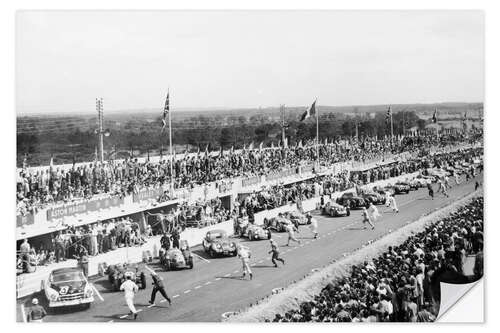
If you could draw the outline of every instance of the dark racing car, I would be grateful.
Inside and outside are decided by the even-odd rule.
[[[395,195],[396,194],[403,194],[403,193],[407,194],[410,192],[411,188],[408,182],[398,181],[400,182],[396,182],[396,183],[393,187]]]
[[[163,251],[160,255],[160,262],[162,263],[166,270],[171,270],[182,269],[187,268],[192,269],[194,265],[193,260],[193,256],[191,252],[188,244],[186,240],[180,240],[180,248],[171,248],[167,251]]]
[[[50,308],[59,307],[64,307],[82,305],[88,308],[94,300],[92,287],[84,275],[80,268],[60,268],[52,271],[47,280],[42,281],[42,289],[48,301],[48,305]]]
[[[139,289],[146,289],[146,274],[142,271],[139,270],[138,265],[134,268],[129,268],[127,264],[109,265],[105,273],[108,275],[108,280],[110,283],[113,291],[120,291],[120,287],[122,283],[126,280],[126,276],[130,275],[132,280],[136,283]]]
[[[213,231],[208,231],[202,243],[204,249],[211,257],[222,256],[236,256],[237,252],[236,243],[230,240],[225,230],[211,230]]]
[[[367,191],[363,193],[361,197],[368,203],[372,203],[375,205],[382,205],[386,203],[386,196],[382,194],[378,193],[374,191]]]
[[[351,209],[355,209],[360,208],[367,207],[367,204],[365,200],[361,197],[356,195],[352,192],[345,192],[343,195],[336,200],[337,204],[344,206],[348,206]]]

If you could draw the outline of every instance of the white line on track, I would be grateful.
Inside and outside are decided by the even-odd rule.
[[[23,322],[25,323],[27,322],[25,309],[24,304],[21,303],[20,308],[21,306],[21,311]]]
[[[204,258],[199,255],[195,254],[197,253],[191,253],[200,259],[208,263],[210,263],[210,261]]]
[[[99,299],[103,302],[104,302],[104,298],[102,297],[100,293],[94,285],[95,284],[91,284],[91,286],[94,291],[97,295]]]
[[[184,290],[184,294],[190,293],[192,291],[189,289],[185,291]]]
[[[176,298],[180,296],[178,293],[177,295],[175,295],[171,298]]]

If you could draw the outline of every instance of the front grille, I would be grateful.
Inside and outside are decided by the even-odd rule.
[[[74,293],[72,294],[60,295],[60,301],[69,301],[84,298],[84,294],[82,293]]]

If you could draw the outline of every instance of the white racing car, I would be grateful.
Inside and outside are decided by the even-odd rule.
[[[42,289],[48,301],[48,305],[52,308],[57,307],[62,307],[82,305],[88,308],[94,300],[92,285],[90,284],[80,268],[60,268],[52,271],[47,280],[42,281]]]

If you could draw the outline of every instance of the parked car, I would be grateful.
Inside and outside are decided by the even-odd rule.
[[[297,211],[290,211],[292,212],[287,212],[284,214],[286,218],[288,218],[293,224],[298,225],[305,225],[310,224],[310,223],[305,215]]]
[[[141,272],[136,264],[133,268],[128,266],[128,264],[109,265],[105,273],[108,275],[108,280],[110,283],[113,291],[120,291],[120,287],[123,282],[125,282],[127,274],[131,276],[132,281],[134,281],[140,289],[145,289],[147,281],[146,280],[146,275],[142,270]]]
[[[399,181],[393,186],[394,190],[395,195],[396,194],[400,194],[404,193],[408,194],[410,192],[411,188],[408,182]]]
[[[193,256],[191,252],[187,240],[180,240],[180,248],[171,248],[165,252],[160,253],[160,261],[166,270],[171,270],[187,268],[192,269],[194,265],[193,260]]]
[[[250,240],[259,240],[270,239],[271,237],[271,231],[263,226],[252,224],[248,224],[244,230],[242,237],[246,237]]]
[[[381,194],[374,191],[365,191],[362,195],[361,197],[365,200],[366,203],[372,203],[375,205],[382,205],[386,203],[386,196]]]
[[[88,308],[94,301],[92,286],[84,275],[81,268],[61,268],[59,269],[52,270],[47,279],[42,281],[42,289],[48,302],[50,308],[82,305]]]
[[[222,256],[236,256],[237,252],[236,243],[230,240],[225,230],[211,230],[213,231],[208,231],[202,243],[204,249],[211,257]]]
[[[285,232],[288,224],[292,224],[290,220],[283,216],[277,216],[279,217],[275,217],[268,219],[264,219],[264,228],[277,232]]]
[[[410,186],[411,186],[419,188],[423,188],[427,187],[428,184],[432,184],[433,183],[435,179],[434,177],[419,175],[415,176],[410,182]]]
[[[352,192],[345,192],[343,195],[336,200],[337,204],[344,206],[349,206],[350,209],[355,209],[364,207],[368,207],[366,201],[362,198],[356,195]]]
[[[337,204],[335,201],[331,200],[333,201],[328,201],[323,209],[322,213],[333,217],[349,216],[350,215],[350,211],[347,207]]]

